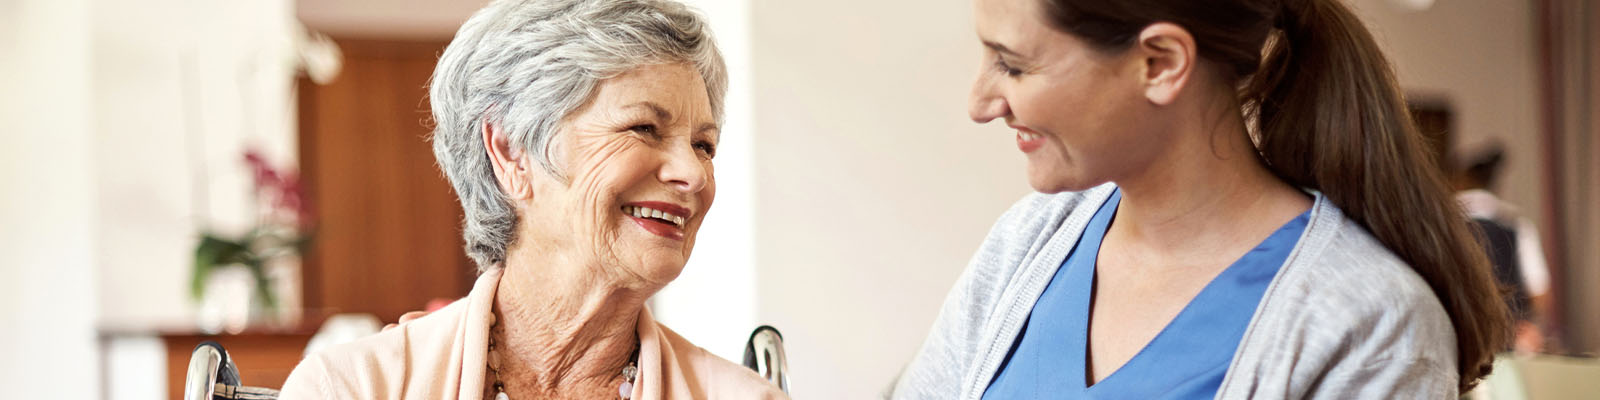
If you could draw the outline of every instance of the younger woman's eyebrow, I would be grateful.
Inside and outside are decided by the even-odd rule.
[[[983,40],[982,43],[987,47],[997,52],[1013,57],[1022,58],[1026,58],[1025,56],[1008,48],[1000,43],[988,40]]]

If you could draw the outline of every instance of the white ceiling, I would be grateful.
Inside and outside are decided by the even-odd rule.
[[[295,0],[296,16],[310,29],[337,37],[411,39],[446,39],[451,37],[460,25],[474,12],[487,4],[489,0]]]

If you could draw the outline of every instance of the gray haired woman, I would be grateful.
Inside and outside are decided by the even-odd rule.
[[[466,250],[482,271],[470,295],[439,311],[353,343],[311,355],[296,368],[283,388],[282,398],[496,398],[785,398],[778,389],[747,369],[710,354],[657,323],[643,303],[679,275],[693,248],[695,236],[715,195],[713,168],[726,83],[723,61],[702,19],[683,5],[668,0],[496,0],[465,23],[439,61],[430,92],[436,125],[433,140],[437,160],[453,185],[465,210]]]

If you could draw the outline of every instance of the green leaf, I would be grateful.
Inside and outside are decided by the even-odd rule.
[[[274,295],[271,289],[271,282],[266,274],[265,267],[266,259],[254,258],[243,263],[251,273],[254,278],[256,294],[263,302],[266,309],[276,311],[277,303]]]
[[[241,262],[248,257],[248,247],[241,243],[224,239],[207,233],[202,235],[201,239],[195,250],[194,269],[191,279],[191,296],[196,300],[203,298],[205,283],[211,273],[218,267]]]

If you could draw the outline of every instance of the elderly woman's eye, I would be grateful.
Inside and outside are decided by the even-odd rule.
[[[714,158],[716,151],[716,146],[706,141],[698,141],[693,144],[695,149],[703,154],[708,158]]]
[[[656,126],[652,124],[641,124],[630,127],[629,130],[643,134],[653,137],[658,137],[658,131]]]

